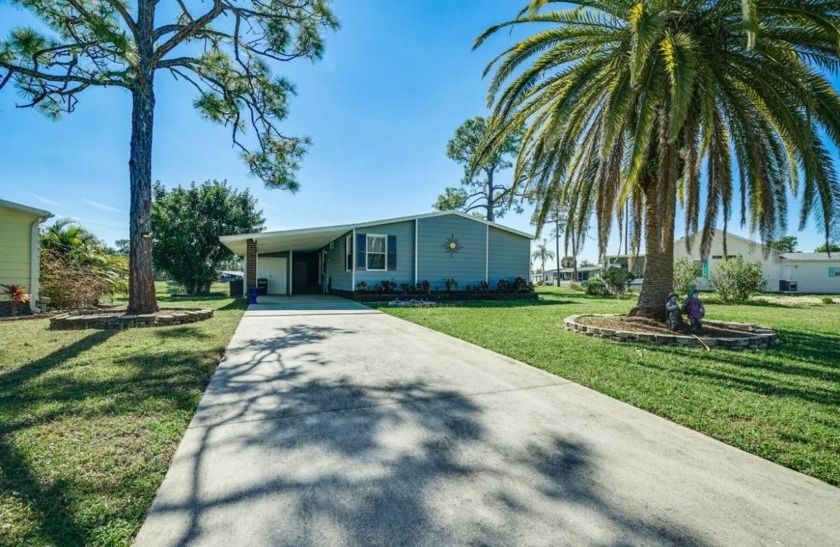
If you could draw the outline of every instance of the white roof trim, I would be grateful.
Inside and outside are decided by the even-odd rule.
[[[477,217],[457,211],[441,211],[431,213],[401,217],[351,224],[346,224],[309,228],[279,231],[220,236],[219,240],[234,252],[238,254],[244,254],[242,246],[248,239],[261,240],[279,237],[314,236],[323,235],[332,237],[335,233],[339,232],[337,237],[344,233],[357,229],[416,220],[450,215],[454,215],[484,224],[529,239],[533,239],[533,235]]]
[[[831,261],[835,262],[840,261],[840,253],[835,252],[833,253],[799,253],[795,252],[793,253],[781,253],[780,258],[785,260],[792,261],[814,262]]]
[[[24,205],[0,199],[0,206],[18,211],[24,213],[33,215],[38,217],[49,218],[54,215],[48,211],[31,207]]]
[[[742,236],[726,231],[725,236],[727,239],[732,238],[745,242],[757,247],[764,248],[764,244]],[[701,232],[697,232],[688,236],[684,236],[676,240],[675,241],[675,245],[683,241],[688,237],[694,238],[701,237]],[[768,246],[771,253],[781,255],[782,253],[776,249]],[[719,234],[723,237],[725,233],[720,229],[716,229],[715,236]]]

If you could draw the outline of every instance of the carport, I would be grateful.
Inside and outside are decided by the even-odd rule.
[[[222,236],[218,239],[237,255],[244,258],[245,281],[242,294],[245,295],[248,287],[259,286],[258,280],[263,280],[266,285],[266,293],[272,295],[316,294],[321,292],[324,268],[324,249],[334,240],[352,229],[352,225],[338,225],[329,227]]]

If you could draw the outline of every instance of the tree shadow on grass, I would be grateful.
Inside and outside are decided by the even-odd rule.
[[[100,329],[52,353],[10,371],[0,376],[0,407],[5,417],[0,423],[0,493],[13,493],[17,502],[28,508],[34,519],[32,531],[22,540],[60,545],[79,545],[91,542],[91,521],[85,501],[102,496],[113,497],[112,486],[89,481],[89,471],[98,476],[102,472],[95,456],[81,468],[71,471],[48,467],[69,447],[62,444],[65,437],[72,443],[79,438],[111,438],[114,434],[109,425],[122,416],[136,416],[136,428],[114,437],[116,443],[135,455],[145,429],[142,424],[158,413],[169,419],[176,413],[192,413],[220,355],[219,350],[202,347],[194,351],[162,350],[157,353],[118,359],[110,358],[101,351],[94,358],[90,353],[121,331]],[[208,338],[190,327],[156,330],[155,335],[199,340],[206,343]],[[98,525],[107,527],[109,519],[131,519],[127,516],[105,508]],[[145,476],[125,480],[138,482],[136,492],[147,488]],[[127,472],[134,464],[129,461],[124,468],[120,467],[115,472]],[[79,430],[68,431],[58,424],[65,424]],[[119,446],[110,445],[106,450],[119,450]],[[45,435],[52,439],[49,445],[43,440]],[[0,544],[5,542],[0,532]]]
[[[782,329],[778,332],[783,343],[764,350],[734,350],[714,349],[709,352],[697,350],[680,350],[690,352],[691,360],[701,366],[687,368],[667,367],[655,364],[649,360],[639,363],[643,366],[655,368],[694,379],[727,387],[736,386],[741,389],[769,396],[792,398],[824,405],[840,405],[840,336],[810,333]],[[649,351],[662,355],[666,360],[668,354],[673,355],[675,350],[666,347],[646,346]],[[719,365],[729,365],[725,370]]]

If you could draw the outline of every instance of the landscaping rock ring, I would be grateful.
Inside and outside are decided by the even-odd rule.
[[[565,319],[564,326],[567,330],[590,336],[622,342],[645,343],[653,345],[670,345],[711,349],[715,347],[733,349],[764,349],[779,342],[778,334],[772,329],[762,326],[742,323],[715,321],[705,321],[703,326],[715,331],[726,331],[728,336],[719,336],[703,335],[697,336],[678,333],[664,333],[615,328],[598,325],[598,320],[614,318],[629,319],[625,316],[615,315],[600,315],[592,314],[571,316]]]
[[[82,310],[59,314],[50,318],[50,330],[103,329],[112,329],[116,330],[132,328],[178,325],[193,323],[212,318],[214,309],[178,308],[164,308],[155,313],[134,315],[121,311]]]

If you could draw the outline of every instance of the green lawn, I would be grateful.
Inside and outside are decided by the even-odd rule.
[[[627,313],[634,301],[591,297],[558,288],[539,288],[544,298],[538,302],[471,303],[434,308],[379,308],[388,313],[480,345],[571,380],[704,433],[753,453],[840,487],[840,305],[758,303],[740,306],[707,305],[708,318],[761,323],[777,328],[783,343],[765,351],[700,350],[621,344],[572,334],[562,329],[563,320],[570,315],[584,313]]]
[[[244,302],[228,298],[172,299],[164,292],[166,284],[158,284],[162,307],[212,307],[216,309],[213,319],[191,325],[121,331],[49,331],[47,319],[0,323],[0,520],[0,545],[19,544],[50,545],[127,544],[138,530],[202,394],[245,308]]]

